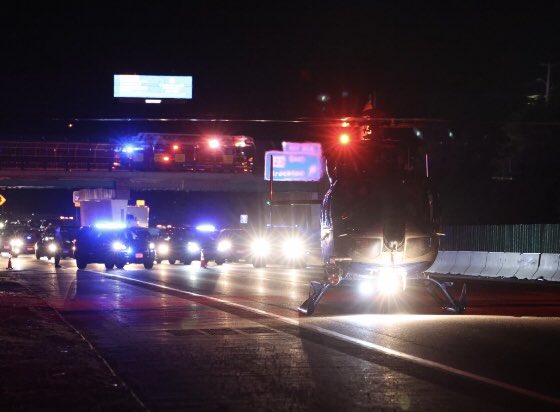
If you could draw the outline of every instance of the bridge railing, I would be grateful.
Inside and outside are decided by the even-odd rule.
[[[224,146],[212,151],[195,141],[183,142],[179,145],[163,142],[152,144],[138,145],[131,150],[118,144],[104,143],[0,141],[0,169],[37,170],[116,171],[120,170],[139,171],[173,171],[225,173],[252,173],[254,161],[254,147],[246,149],[242,148]]]
[[[112,170],[115,159],[114,147],[109,144],[92,143],[40,142],[0,142],[0,168],[5,169],[76,170]]]

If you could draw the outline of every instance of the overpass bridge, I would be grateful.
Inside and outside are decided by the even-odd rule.
[[[253,173],[170,172],[166,171],[153,172],[131,171],[108,171],[92,170],[88,171],[0,169],[0,189],[67,189],[79,192],[80,218],[83,225],[91,224],[100,219],[119,221],[126,220],[131,191],[230,192],[253,194],[259,203],[264,205],[268,198],[269,184],[262,175],[257,176]],[[275,199],[289,204],[292,200],[320,200],[323,185],[319,182],[274,182]],[[319,207],[316,203],[306,206],[299,206],[297,213],[301,214],[311,229],[316,231],[319,220]]]
[[[167,190],[192,191],[249,192],[263,193],[269,190],[262,173],[255,173],[255,159],[265,153],[257,153],[253,138],[244,135],[226,136],[212,136],[177,134],[141,133],[120,143],[51,142],[15,141],[0,141],[0,188],[53,188],[72,189],[101,188],[131,190]],[[281,192],[297,191],[304,192],[314,192],[318,190],[317,183],[299,182],[278,182],[274,189]]]
[[[250,193],[263,204],[268,195],[270,188],[262,173],[255,173],[255,160],[257,156],[253,139],[247,136],[202,136],[198,135],[144,133],[122,143],[44,142],[0,141],[0,189],[65,189],[79,192],[80,213],[83,225],[90,221],[92,216],[103,215],[114,220],[125,220],[131,191],[227,192]],[[315,182],[274,182],[276,199],[288,205],[295,200],[317,200],[323,184]],[[317,215],[317,204],[310,207],[309,215]]]
[[[0,170],[0,188],[5,189],[21,188],[25,189],[50,188],[76,190],[101,188],[128,191],[132,190],[139,191],[158,190],[187,191],[240,192],[263,193],[269,193],[269,182],[264,180],[262,175],[257,176],[253,173],[222,173],[178,172],[106,171],[22,170],[15,170]],[[321,184],[317,182],[274,182],[274,192],[319,192]]]

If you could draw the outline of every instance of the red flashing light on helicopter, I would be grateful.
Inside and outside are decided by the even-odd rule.
[[[344,133],[339,136],[339,143],[343,145],[348,145],[351,141],[350,137],[348,134]]]

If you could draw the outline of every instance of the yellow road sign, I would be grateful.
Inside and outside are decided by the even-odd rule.
[[[6,202],[6,198],[4,196],[0,194],[0,206],[1,206]]]

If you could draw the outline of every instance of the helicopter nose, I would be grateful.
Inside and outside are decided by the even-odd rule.
[[[383,230],[384,242],[385,246],[391,250],[396,250],[404,244],[405,236],[405,232],[406,226],[404,222],[398,221],[388,221],[384,226]]]

